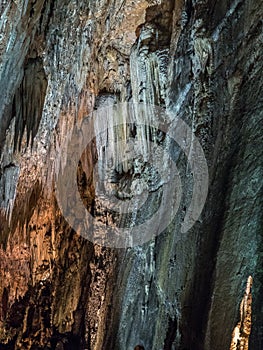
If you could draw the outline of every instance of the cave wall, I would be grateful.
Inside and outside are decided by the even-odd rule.
[[[0,243],[0,347],[4,349],[104,349],[127,350],[141,344],[147,349],[229,350],[233,331],[240,320],[240,306],[249,276],[253,276],[252,299],[251,337],[242,329],[242,336],[249,341],[249,349],[261,350],[263,345],[262,260],[262,133],[260,127],[262,120],[262,62],[262,4],[258,1],[175,0],[95,1],[6,1],[1,3],[1,46],[0,147],[1,157],[0,180]],[[65,135],[94,109],[112,101],[126,102],[132,100],[158,105],[170,112],[172,124],[178,117],[186,122],[203,147],[209,170],[209,191],[204,209],[199,219],[187,233],[181,233],[181,225],[192,194],[192,181],[185,158],[176,146],[174,150],[184,191],[177,216],[162,234],[142,245],[125,249],[106,248],[92,243],[77,235],[63,218],[54,194],[53,180],[59,169],[58,157],[66,152]],[[84,156],[88,165],[92,166],[96,152],[91,147]],[[86,189],[87,201],[91,206],[94,190],[91,186]]]

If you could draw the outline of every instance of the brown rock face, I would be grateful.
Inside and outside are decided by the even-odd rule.
[[[0,349],[123,350],[133,349],[170,350],[263,350],[263,302],[262,177],[262,23],[263,7],[260,1],[170,0],[89,0],[85,1],[67,0],[3,0],[0,6],[0,316]],[[58,178],[72,161],[70,150],[74,147],[68,141],[75,127],[82,125],[91,113],[113,106],[131,102],[147,104],[135,123],[127,123],[117,114],[118,125],[95,118],[90,131],[96,133],[75,164],[76,183],[83,205],[99,223],[92,242],[79,234],[78,224],[70,225],[62,210],[57,194]],[[134,227],[147,221],[151,214],[157,218],[151,226],[149,239],[141,245],[127,244],[127,248],[117,248],[110,244],[116,237],[107,237],[105,227]],[[200,161],[195,152],[197,139],[205,155],[209,175],[208,193],[202,213],[187,232],[180,230],[187,214],[192,218],[199,209],[200,197],[206,189],[199,189],[193,212],[188,212],[197,181],[205,173],[200,168],[195,172],[194,163]],[[103,184],[122,204],[146,192],[150,195],[143,207],[138,206],[126,215],[107,209],[108,199],[97,195]],[[172,190],[171,164],[176,164],[182,190],[181,199],[177,191],[170,202],[158,212],[166,184]],[[179,130],[179,119],[189,126],[181,144],[168,137],[171,130]],[[67,190],[61,198],[72,210],[74,195],[70,175],[66,179]],[[124,158],[130,140],[142,157]],[[108,246],[97,244],[96,235],[108,239]],[[177,215],[166,214],[179,201]],[[166,113],[166,117],[158,115],[153,104]],[[163,129],[154,126],[158,117],[162,122]],[[154,146],[152,153],[154,159],[147,158],[146,153]],[[165,219],[170,223],[157,234]],[[85,140],[85,135],[79,133],[79,140]],[[75,216],[77,224],[83,219]],[[159,164],[157,171],[152,164]]]

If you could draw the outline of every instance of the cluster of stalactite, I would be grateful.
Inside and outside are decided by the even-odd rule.
[[[7,350],[20,349],[92,350],[163,349],[230,350],[261,350],[263,346],[262,331],[263,320],[262,307],[263,280],[262,259],[262,213],[261,184],[262,134],[259,127],[262,113],[261,97],[262,5],[259,1],[169,0],[101,0],[97,1],[57,0],[6,0],[1,2],[0,84],[0,347]],[[177,198],[171,190],[172,204],[160,213],[159,224],[149,226],[150,239],[143,244],[125,249],[114,249],[88,241],[63,216],[56,190],[57,180],[73,159],[74,147],[70,142],[75,131],[90,117],[94,121],[91,132],[96,136],[82,153],[74,173],[82,203],[101,225],[93,235],[103,237],[105,225],[125,227],[143,221],[151,213],[155,214],[160,198],[158,190],[172,179],[170,154],[179,171],[183,193],[177,214],[169,218],[169,225],[158,235],[155,235]],[[202,172],[201,168],[195,175],[184,152],[157,127],[161,120],[163,126],[176,128],[179,118],[189,126],[189,149],[193,148],[193,140],[197,138],[204,151],[209,169],[209,192],[204,210],[189,232],[182,234],[181,226],[191,202],[194,181]],[[129,202],[135,192],[140,195],[145,191],[153,195],[145,206],[124,216],[105,210],[109,203],[104,193],[110,193],[120,201]],[[68,186],[61,199],[70,204],[74,188]],[[249,275],[253,276],[253,305],[252,300],[252,278],[248,279],[246,292],[243,298],[243,286]],[[130,110],[120,110],[122,103],[130,103]],[[86,135],[80,133],[77,140],[85,141]],[[118,113],[111,113],[118,104]],[[137,110],[140,103],[145,109]]]

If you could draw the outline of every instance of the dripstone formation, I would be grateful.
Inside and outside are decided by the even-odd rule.
[[[263,4],[257,0],[85,0],[3,0],[0,5],[0,286],[0,349],[113,350],[143,349],[148,350],[263,350],[263,335],[262,144],[262,26]],[[183,233],[181,227],[191,201],[196,175],[192,173],[186,155],[176,142],[170,142],[165,132],[146,125],[155,123],[157,115],[148,107],[137,122],[147,127],[137,128],[120,118],[120,128],[110,124],[104,133],[104,122],[93,125],[97,136],[83,152],[76,169],[77,186],[84,206],[103,225],[134,225],[157,211],[161,198],[158,193],[169,179],[162,180],[145,155],[153,142],[171,154],[161,158],[164,175],[169,173],[171,159],[176,165],[181,183],[182,193],[177,213],[162,232],[141,245],[119,248],[103,246],[88,240],[69,224],[62,212],[56,195],[55,182],[70,158],[67,136],[93,112],[121,103],[137,103],[157,106],[170,117],[163,120],[169,131],[180,119],[189,126],[187,149],[192,150],[193,140],[198,140],[204,153],[209,175],[208,192],[202,213],[188,231]],[[97,195],[97,176],[104,176],[119,201],[128,202],[137,192],[140,196],[144,191],[143,183],[147,185],[152,199],[140,210],[134,209],[130,216],[115,215],[105,210],[106,200],[99,201]],[[137,136],[142,158],[123,161],[128,140],[136,140]],[[70,203],[74,190],[69,185],[64,197]],[[103,157],[106,139],[108,143],[108,162]],[[103,237],[103,229],[94,232]],[[169,208],[177,203],[176,195]],[[118,138],[111,144],[111,135]]]

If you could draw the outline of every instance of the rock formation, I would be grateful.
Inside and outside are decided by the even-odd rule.
[[[241,349],[245,350],[248,349],[249,345],[249,338],[251,331],[251,316],[252,296],[251,292],[252,282],[252,278],[253,277],[249,276],[247,283],[245,294],[240,305],[240,321],[236,327],[235,328],[232,334],[232,339],[231,346],[230,350],[236,350]]]
[[[67,0],[2,0],[0,7],[0,160],[0,349],[115,350],[134,349],[139,344],[147,350],[207,350],[238,349],[261,350],[263,346],[263,302],[262,179],[262,22],[263,6],[258,0],[89,0],[85,1]],[[131,125],[121,127],[115,131],[122,141],[140,134],[141,155],[153,140],[170,152],[179,172],[182,192],[177,214],[163,231],[142,244],[125,248],[114,248],[92,243],[73,229],[62,213],[55,190],[55,183],[70,159],[67,136],[93,112],[106,106],[131,102],[158,106],[169,114],[168,128],[174,127],[180,119],[190,127],[189,155],[196,138],[202,147],[208,165],[209,185],[205,205],[197,221],[187,232],[182,232],[181,226],[190,205],[196,178],[181,147],[154,128],[136,129]],[[95,120],[94,129],[98,137],[90,143],[81,156],[76,171],[79,192],[85,206],[102,224],[123,226],[136,223],[155,210],[159,200],[157,188],[162,188],[163,184],[152,170],[147,159],[139,159],[136,163],[120,162],[125,153],[122,143],[110,149],[111,166],[103,160],[105,138],[110,139],[110,132],[99,132],[103,126]],[[97,176],[105,176],[106,164],[112,183],[111,188],[122,201],[128,200],[137,190],[142,194],[139,173],[151,188],[152,196],[145,210],[134,210],[130,216],[108,214],[96,196]],[[144,122],[156,118],[153,110],[145,109]],[[163,156],[163,168],[167,174],[170,168],[169,159]],[[65,198],[70,202],[74,190],[69,186]],[[247,343],[243,348],[234,344],[238,338]],[[253,278],[252,290],[250,283],[249,275]]]

